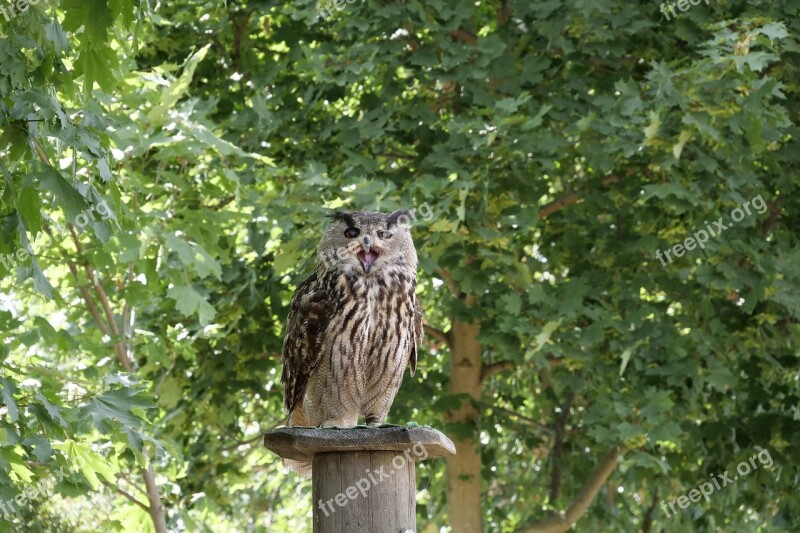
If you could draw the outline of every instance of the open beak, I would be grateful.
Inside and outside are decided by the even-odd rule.
[[[366,272],[369,272],[372,265],[377,259],[379,255],[378,251],[372,249],[372,238],[368,235],[362,239],[362,249],[356,254]]]

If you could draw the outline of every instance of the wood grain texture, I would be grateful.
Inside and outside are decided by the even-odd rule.
[[[313,533],[407,533],[416,531],[416,485],[415,462],[455,454],[455,448],[451,440],[433,428],[396,426],[375,428],[359,427],[342,429],[290,427],[271,430],[265,434],[265,446],[284,459],[312,462],[313,512]]]
[[[283,458],[299,461],[312,461],[315,455],[322,453],[368,451],[396,451],[401,452],[414,449],[419,450],[423,447],[426,453],[421,458],[419,453],[415,454],[417,460],[440,457],[455,454],[455,447],[452,441],[442,433],[432,428],[422,427],[401,427],[375,428],[360,427],[343,429],[333,428],[317,428],[287,427],[271,430],[265,434],[264,444],[267,448]]]
[[[389,451],[324,453],[316,455],[313,462],[314,533],[399,533],[416,531],[416,482],[414,461],[408,461],[403,452]]]

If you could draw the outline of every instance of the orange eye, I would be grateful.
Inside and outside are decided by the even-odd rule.
[[[355,238],[359,236],[360,232],[357,228],[353,227],[350,227],[345,230],[344,235],[348,238]]]

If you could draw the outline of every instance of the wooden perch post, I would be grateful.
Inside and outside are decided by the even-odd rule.
[[[313,521],[313,533],[346,533],[359,532],[382,533],[401,533],[416,532],[416,486],[415,461],[455,454],[455,445],[444,435],[431,427],[401,427],[330,429],[288,427],[271,430],[265,434],[265,446],[281,458],[312,463]]]

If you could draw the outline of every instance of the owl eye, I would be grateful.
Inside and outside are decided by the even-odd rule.
[[[392,237],[392,233],[387,231],[380,230],[377,232],[377,236],[381,239],[383,240],[387,240]]]
[[[350,227],[345,230],[344,235],[348,238],[355,238],[359,236],[361,231],[354,227]]]

